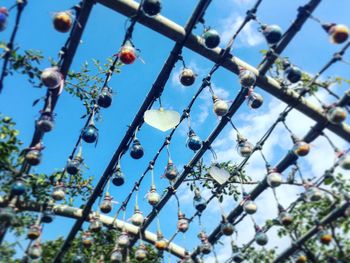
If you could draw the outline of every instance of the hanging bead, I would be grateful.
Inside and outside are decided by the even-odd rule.
[[[185,218],[185,216],[180,210],[178,213],[178,218],[177,227],[180,232],[184,233],[188,230],[189,226],[189,222],[187,218]]]
[[[53,209],[48,209],[44,211],[42,216],[41,221],[44,223],[50,223],[52,222],[54,218],[54,214],[52,210]]]
[[[144,217],[141,212],[137,204],[136,206],[135,204],[134,213],[131,218],[131,220],[132,224],[136,226],[140,226],[142,225],[144,221]]]
[[[56,67],[51,67],[53,68],[47,68],[44,70],[43,71],[41,75],[41,80],[44,85],[50,89],[54,89],[58,88],[63,80],[63,77]]]
[[[161,231],[157,231],[157,239],[155,243],[155,246],[158,250],[163,251],[167,248],[168,244],[166,240],[165,240],[163,235]]]
[[[234,226],[225,219],[221,224],[220,229],[221,227],[221,233],[222,231],[223,235],[227,236],[231,236],[233,234],[234,230]]]
[[[112,199],[113,199],[108,192],[105,195],[104,199],[103,200],[100,205],[100,208],[101,212],[105,213],[109,213],[112,209]]]
[[[218,99],[218,97],[214,95],[213,94],[212,98],[214,105],[214,111],[216,115],[220,117],[226,115],[226,114],[228,111],[229,106],[228,105],[224,100]]]
[[[93,244],[94,240],[93,242],[93,236],[92,238],[91,232],[87,231],[83,233],[82,236],[82,243],[85,248],[90,248]]]
[[[139,140],[135,137],[133,140],[132,145],[130,151],[130,156],[134,159],[139,159],[143,157],[144,153],[144,151],[142,145],[141,145]]]
[[[340,159],[339,162],[341,168],[346,170],[350,170],[350,155],[348,154],[343,155]]]
[[[202,197],[201,196],[200,192],[198,188],[196,188],[194,192],[193,204],[195,208],[198,212],[203,212],[206,208],[207,204],[205,199]]]
[[[293,65],[291,65],[285,69],[285,75],[288,80],[292,83],[296,83],[300,81],[302,76],[302,71],[297,67]]]
[[[158,15],[161,11],[162,7],[162,4],[160,0],[144,0],[143,4],[142,9],[148,16],[154,16]]]
[[[202,146],[202,141],[195,133],[191,128],[188,134],[188,138],[187,145],[192,151],[196,151],[200,149]]]
[[[135,259],[138,261],[142,261],[147,258],[147,251],[145,245],[141,244],[140,244],[138,248],[136,249],[135,254]]]
[[[7,25],[7,20],[9,15],[8,11],[6,7],[0,7],[0,31],[4,31],[6,29]]]
[[[40,244],[38,243],[36,243],[31,246],[30,247],[28,251],[28,256],[33,260],[39,259],[42,255],[42,249]]]
[[[32,166],[36,166],[40,164],[42,155],[41,152],[42,148],[41,143],[38,143],[37,145],[31,148],[30,149],[26,154],[25,157],[26,161]]]
[[[308,188],[305,194],[308,200],[315,202],[321,200],[323,196],[322,192],[316,187],[312,186]]]
[[[250,200],[246,200],[244,203],[243,207],[244,211],[248,214],[254,214],[257,210],[257,205],[253,202],[255,201]]]
[[[53,129],[54,125],[54,119],[51,112],[43,112],[40,117],[37,121],[36,123],[36,127],[42,132],[49,132]]]
[[[265,37],[265,38],[268,43],[268,44],[273,45],[277,44],[280,41],[282,37],[282,32],[281,28],[277,25],[262,25],[261,28],[262,32]]]
[[[119,236],[117,240],[117,244],[122,248],[127,248],[125,247],[129,246],[130,242],[129,236],[127,232],[124,229],[121,234]]]
[[[127,40],[123,46],[122,46],[118,55],[121,62],[125,64],[131,64],[136,60],[137,56],[136,50],[130,40]]]
[[[244,257],[241,251],[236,245],[232,245],[232,258],[235,263],[240,263],[244,261]]]
[[[89,231],[94,232],[99,232],[102,228],[102,224],[100,220],[99,215],[94,215],[96,216],[92,216],[92,218],[90,220]]]
[[[265,233],[261,231],[257,231],[255,236],[255,240],[258,245],[263,246],[267,244],[268,242],[268,238],[266,234],[267,233]]]
[[[339,124],[343,122],[346,118],[347,116],[346,112],[343,108],[339,107],[335,106],[337,107],[332,107],[328,109],[326,113],[326,118],[327,116],[328,121],[334,124]]]
[[[237,135],[237,151],[239,155],[243,157],[247,157],[251,155],[253,151],[253,145],[245,138],[242,135],[238,134]]]
[[[123,174],[119,165],[116,168],[116,169],[112,176],[112,183],[116,186],[120,186],[124,184],[125,180],[124,174]]]
[[[262,96],[259,94],[255,92],[251,92],[248,96],[247,103],[250,108],[255,109],[256,109],[262,106],[264,100]]]
[[[212,29],[206,29],[204,33],[203,32],[202,37],[204,41],[204,45],[209,49],[213,49],[217,47],[220,43],[220,36],[218,32],[216,30]]]
[[[309,153],[310,149],[310,145],[307,143],[303,141],[296,137],[297,136],[292,135],[292,137],[294,144],[293,149],[292,149],[295,154],[301,157],[305,156]]]
[[[152,185],[149,194],[148,192],[147,200],[148,198],[148,203],[153,206],[155,206],[159,203],[160,199],[160,195],[157,193],[155,185]]]
[[[79,173],[80,171],[80,167],[83,161],[83,159],[82,157],[77,155],[73,160],[69,159],[66,166],[66,171],[71,175],[75,175]]]
[[[51,193],[52,198],[56,201],[60,201],[65,199],[65,196],[66,192],[65,188],[63,184],[58,183],[54,188],[52,194]]]
[[[194,73],[192,69],[187,68],[183,68],[180,73],[179,78],[182,85],[186,86],[190,86],[194,84],[196,78],[196,74]]]
[[[26,190],[26,186],[23,180],[24,179],[19,179],[15,181],[11,186],[11,194],[14,195],[18,195],[16,196],[22,195],[24,194]]]
[[[173,181],[175,180],[178,174],[178,172],[175,166],[172,161],[172,159],[171,161],[169,158],[168,163],[165,169],[164,175],[168,180]]]
[[[294,255],[293,256],[294,262],[297,263],[305,263],[307,262],[307,258],[305,254],[301,251],[298,252]]]
[[[31,240],[35,240],[36,239],[40,236],[41,232],[41,227],[37,225],[32,225],[29,229],[28,233],[27,234],[27,238]]]
[[[332,240],[332,234],[324,230],[323,230],[321,231],[320,231],[319,235],[319,239],[322,244],[329,245]]]
[[[66,33],[66,32],[70,31],[71,27],[72,27],[73,19],[72,15],[70,11],[63,11],[55,14],[53,18],[53,22],[54,28],[58,31],[62,33]]]
[[[123,256],[120,248],[118,247],[116,247],[111,254],[110,258],[110,262],[113,263],[122,263],[123,261]]]
[[[101,108],[106,108],[110,107],[110,106],[112,102],[113,95],[112,94],[113,90],[110,87],[106,86],[105,87],[104,86],[98,96],[97,101],[98,106],[103,107]]]
[[[329,23],[331,24],[326,24],[322,25],[322,26],[328,34],[329,34],[331,43],[337,44],[341,44],[345,42],[348,38],[350,33],[349,28],[345,25],[341,24]]]
[[[267,183],[270,187],[274,188],[280,186],[282,182],[282,175],[273,169],[270,169],[267,175]]]
[[[200,250],[203,254],[207,254],[211,253],[212,249],[212,247],[208,240],[208,239],[207,235],[203,232],[200,232],[198,235],[199,239],[200,237],[201,242],[200,247],[199,245]]]
[[[279,214],[279,219],[280,223],[284,226],[290,226],[293,221],[293,216],[289,213],[285,211],[281,211]]]
[[[89,124],[89,125],[84,128],[81,135],[83,140],[87,143],[93,143],[97,140],[98,136],[98,130],[94,124],[92,123]]]
[[[239,72],[239,76],[241,85],[246,88],[250,88],[254,86],[256,82],[256,75],[251,71],[245,69],[241,69]]]

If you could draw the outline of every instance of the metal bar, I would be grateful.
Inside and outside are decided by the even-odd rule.
[[[135,116],[133,121],[122,140],[107,167],[96,186],[92,194],[84,207],[81,218],[76,221],[61,248],[57,254],[53,262],[57,263],[61,261],[65,253],[69,248],[72,241],[77,233],[81,228],[85,220],[88,216],[94,203],[101,193],[105,184],[111,175],[115,166],[118,162],[119,158],[127,149],[129,143],[135,132],[143,123],[143,118],[144,112],[150,108],[155,100],[160,96],[175,64],[177,61],[185,42],[199,19],[200,19],[212,0],[201,0],[198,4],[185,27],[185,35],[178,39],[164,65],[156,80],[136,115]],[[137,13],[138,7],[133,14]],[[140,17],[143,19],[144,15]]]
[[[317,224],[307,232],[301,237],[297,240],[288,248],[281,253],[274,261],[274,263],[280,263],[285,262],[288,258],[289,257],[298,250],[299,250],[301,246],[316,234],[319,232],[319,228]],[[319,223],[319,225],[326,225],[332,222],[341,217],[345,216],[344,213],[350,206],[350,202],[346,202],[341,206],[340,207],[335,209],[322,219]]]
[[[137,235],[139,231],[139,227],[137,227],[129,223],[122,220],[116,220],[112,217],[104,215],[100,215],[100,220],[104,225],[109,227],[113,227],[121,231],[124,227],[130,234]],[[52,209],[55,215],[69,218],[78,219],[82,217],[82,209],[68,206],[55,204]],[[30,201],[21,201],[17,203],[16,207],[21,211],[41,212],[42,208],[42,204]],[[172,254],[177,257],[181,258],[185,257],[185,249],[182,247],[172,242],[171,242],[167,248],[168,252]],[[153,245],[157,239],[157,234],[147,231],[143,240]],[[4,206],[8,204],[8,200],[4,197],[0,197],[0,206]],[[90,218],[89,217],[85,219],[87,222]]]
[[[269,77],[261,76],[259,70],[236,57],[232,57],[228,56],[225,60],[222,66],[228,70],[238,75],[240,66],[253,72],[258,76],[256,85],[268,92],[280,100],[288,104],[296,104],[300,99],[300,103],[295,108],[312,119],[317,122],[325,122],[325,117],[321,108],[303,98],[299,99],[299,94],[293,90],[287,89],[283,89],[279,83],[274,79]],[[170,20],[160,15],[153,18],[149,17],[142,17],[139,22],[142,24],[172,40],[176,41],[183,38],[185,31],[181,26]],[[199,36],[191,35],[188,39],[185,44],[186,47],[199,54],[216,63],[220,60],[222,49],[218,48],[211,50],[206,48],[201,42]],[[132,16],[136,11],[138,7],[138,3],[130,0],[96,0],[100,3],[126,16]],[[330,124],[327,128],[346,140],[350,142],[350,126],[345,124],[339,125]],[[284,46],[288,39],[288,38],[286,36],[281,42]],[[310,3],[316,4],[319,1],[312,0]],[[279,50],[276,46],[277,52]]]

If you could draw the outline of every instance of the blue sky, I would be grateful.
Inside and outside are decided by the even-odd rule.
[[[112,78],[110,85],[116,93],[111,107],[102,111],[102,121],[97,123],[100,133],[99,141],[97,147],[84,144],[83,151],[85,161],[89,168],[86,172],[86,176],[95,175],[95,184],[111,158],[133,117],[158,74],[173,45],[173,42],[141,25],[137,25],[134,32],[133,40],[137,48],[141,49],[141,56],[145,63],[138,61],[132,65],[123,67],[121,73]],[[23,49],[33,49],[42,50],[45,56],[56,58],[68,35],[57,32],[52,28],[51,18],[54,12],[65,10],[76,4],[76,1],[30,1],[24,12],[16,43]],[[84,108],[79,101],[68,94],[63,92],[55,111],[57,115],[55,129],[44,137],[45,148],[42,164],[34,169],[38,172],[50,172],[63,168],[84,123],[79,117],[84,113]],[[91,15],[73,64],[71,69],[78,70],[81,64],[94,58],[103,61],[117,52],[124,36],[125,17],[97,4]],[[45,90],[31,87],[23,76],[15,75],[5,79],[5,87],[0,97],[0,113],[12,116],[17,123],[24,146],[29,144],[33,133],[34,123],[41,106],[31,107],[32,102],[45,94]],[[341,46],[329,44],[327,35],[315,21],[309,20],[303,29],[282,54],[289,57],[292,62],[311,74],[316,73]],[[127,154],[120,163],[127,179],[125,185],[119,188],[111,187],[111,193],[117,201],[122,202],[134,183],[145,169],[147,165],[163,142],[166,134],[144,125],[138,136],[145,150],[145,156],[140,160],[133,160]],[[177,64],[163,94],[162,101],[164,107],[182,112],[199,86],[200,80],[209,70],[213,64],[209,61],[186,49],[183,53],[186,63],[194,68],[200,76],[192,87],[181,87],[177,80],[177,75],[181,68],[181,63]],[[244,104],[233,121],[250,141],[256,142],[269,127],[283,108],[283,104],[261,91],[265,99],[264,106],[254,112]],[[232,29],[244,16],[246,11],[255,3],[251,0],[214,1],[206,13],[205,19],[207,24],[218,30],[223,36],[223,48],[232,33]],[[264,0],[257,14],[260,20],[269,24],[279,24],[285,31],[296,16],[298,6],[307,3],[300,0],[290,1]],[[253,65],[257,65],[263,57],[258,50],[267,49],[267,45],[257,30],[257,25],[253,23],[246,27],[233,47],[233,54]],[[191,114],[192,125],[198,135],[204,140],[219,121],[211,109],[211,100],[208,93],[204,92],[197,101]],[[318,175],[333,162],[331,150],[322,139],[317,139],[313,145],[312,153],[302,163],[306,173]],[[344,0],[322,2],[314,14],[323,21],[341,23],[350,25],[348,14],[350,3]],[[220,68],[213,78],[213,84],[217,93],[225,99],[232,101],[240,88],[237,76]],[[170,146],[172,158],[179,169],[190,160],[193,153],[185,147],[187,122],[177,130]],[[197,1],[164,1],[162,14],[183,26],[191,13]],[[220,160],[241,161],[235,152],[234,134],[228,126],[214,144],[214,148]],[[283,128],[279,128],[271,139],[266,149],[266,154],[270,162],[274,164],[283,156],[291,145]],[[160,214],[161,227],[166,237],[170,237],[175,231],[176,223],[176,204],[174,199]],[[68,233],[73,220],[57,218],[52,225],[45,227],[44,239],[51,239]],[[200,243],[195,234],[198,230],[198,221],[195,220],[185,237],[179,235],[174,241],[190,249]],[[304,136],[313,122],[305,119],[304,125],[300,125],[301,114],[294,112],[286,121],[299,136]],[[155,175],[157,187],[160,193],[169,183],[164,179],[160,179],[166,164],[166,152],[164,151],[155,166]],[[213,204],[204,215],[203,222],[208,233],[219,222],[217,207]],[[184,185],[179,191],[183,209],[189,217],[195,212],[191,205],[192,195]],[[257,180],[262,179],[264,167],[258,156],[250,161],[250,175]],[[346,77],[350,67],[342,63],[336,63],[323,77],[336,75]],[[269,210],[255,215],[257,221],[263,223],[265,219],[275,217],[275,203]],[[1,33],[1,40],[7,40],[14,21],[15,12],[11,12],[8,29]],[[140,189],[140,198],[146,194],[150,186],[150,178],[148,174]],[[238,234],[238,241],[243,243],[253,237],[253,231]],[[225,201],[224,206],[227,212],[234,208],[235,204],[232,198]],[[259,198],[258,203],[273,202],[270,195],[266,194]],[[140,205],[144,214],[148,214],[151,209],[147,203],[142,201]],[[295,189],[292,196],[280,197],[288,204],[299,190]],[[127,219],[132,215],[133,201],[127,209]],[[334,87],[337,93],[342,94],[348,87]],[[340,147],[346,148],[347,144],[341,140],[334,138]],[[315,161],[321,158],[326,161],[320,165],[315,165]],[[205,157],[206,162],[210,163],[212,156],[208,153]],[[3,1],[3,5],[10,6],[13,1]],[[194,33],[200,34],[202,29],[199,25]],[[156,227],[153,223],[148,230],[155,231]],[[66,226],[58,231],[57,225]],[[248,221],[242,225],[251,227]],[[327,99],[325,94],[321,94],[322,98]],[[42,65],[43,70],[49,64]],[[278,245],[272,241],[269,245]]]

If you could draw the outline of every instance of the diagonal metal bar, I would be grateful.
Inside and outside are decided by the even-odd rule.
[[[322,109],[303,98],[300,99],[298,93],[292,90],[285,90],[275,79],[261,75],[258,69],[252,66],[236,57],[228,56],[221,66],[238,75],[240,66],[253,72],[258,76],[256,85],[263,89],[282,101],[288,104],[297,104],[295,108],[312,119],[317,122],[325,121],[325,117]],[[139,22],[153,30],[175,41],[182,39],[185,33],[184,28],[163,16],[159,15],[154,18],[146,17],[141,18]],[[288,29],[280,43],[280,47],[275,47],[275,53],[282,51],[297,31],[296,29],[301,26],[299,21],[304,22],[306,16],[314,10],[319,1],[311,0],[308,4],[300,8],[298,17],[292,25],[292,30]],[[219,48],[211,50],[207,49],[201,42],[199,36],[191,35],[185,43],[186,47],[199,54],[216,63],[220,61],[223,50]],[[96,1],[126,16],[132,16],[136,12],[138,5],[137,1],[127,0],[98,0]],[[350,128],[347,124],[339,125],[330,124],[327,128],[346,140],[350,142]],[[307,13],[305,9],[309,11]]]
[[[103,190],[103,188],[111,175],[121,155],[126,151],[131,140],[135,132],[143,123],[143,118],[144,112],[150,108],[154,102],[161,94],[174,66],[178,59],[184,45],[191,32],[211,2],[211,0],[201,0],[196,7],[185,27],[185,35],[177,41],[152,87],[145,99],[139,110],[135,116],[133,121],[122,140],[107,167],[96,186],[92,194],[84,207],[81,218],[76,221],[61,248],[58,252],[53,262],[56,263],[61,262],[64,255],[69,248],[70,244],[82,226],[86,218],[88,217],[92,207],[96,200]],[[135,13],[131,14],[135,16]],[[137,8],[135,12],[139,9]]]

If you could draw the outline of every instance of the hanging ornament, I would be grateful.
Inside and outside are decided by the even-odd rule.
[[[257,225],[256,228],[255,240],[258,245],[263,246],[267,244],[268,242],[268,238],[266,234],[266,233],[263,232],[262,229],[260,229]]]
[[[323,195],[323,194],[317,187],[313,186],[307,186],[308,188],[305,194],[308,200],[311,201],[316,202],[322,199]]]
[[[178,217],[177,228],[180,232],[184,233],[188,230],[189,226],[189,222],[187,218],[185,218],[185,216],[180,210],[178,213]]]
[[[10,206],[6,207],[0,208],[0,222],[4,223],[5,225],[9,225],[14,222],[16,215],[14,208]]]
[[[8,11],[6,7],[0,7],[0,31],[4,31],[6,29],[7,25],[7,20],[9,15]]]
[[[232,256],[233,262],[238,263],[240,263],[244,261],[244,256],[241,251],[236,245],[232,244]]]
[[[199,136],[196,135],[194,131],[190,128],[188,135],[187,144],[187,145],[192,151],[196,151],[200,149],[202,146],[202,141]]]
[[[158,194],[156,190],[156,186],[153,184],[152,183],[150,190],[150,191],[147,196],[148,203],[153,206],[155,206],[159,203],[160,199],[160,195]]]
[[[325,245],[329,245],[332,240],[332,234],[327,231],[324,230],[320,231],[319,236],[318,234],[320,242]]]
[[[133,140],[132,145],[130,151],[130,156],[134,159],[139,159],[143,157],[144,153],[144,151],[142,145],[141,145],[139,140],[135,137]]]
[[[14,195],[18,195],[16,196],[22,195],[24,194],[26,190],[26,186],[23,179],[21,178],[20,178],[14,182],[11,186],[11,194]]]
[[[222,234],[226,236],[231,236],[233,234],[234,230],[234,226],[229,222],[228,221],[226,217],[224,216],[222,216],[222,221],[220,226]]]
[[[93,245],[93,238],[91,234],[91,232],[87,231],[83,233],[82,236],[82,243],[84,247],[88,249],[89,248]]]
[[[159,230],[157,230],[157,239],[155,243],[155,246],[158,250],[163,251],[167,248],[168,244],[166,240],[165,240],[163,235],[161,231]]]
[[[326,116],[329,122],[333,123],[331,124],[336,124],[336,125],[341,123],[345,120],[347,116],[346,111],[342,108],[337,106],[333,106],[329,108],[326,113]]]
[[[206,209],[207,204],[206,200],[202,197],[199,189],[197,188],[195,188],[194,193],[195,194],[193,200],[193,204],[196,210],[201,213],[202,212]]]
[[[145,245],[141,243],[138,247],[135,252],[135,259],[138,261],[142,261],[147,258],[147,252],[146,247]]]
[[[168,159],[168,161],[167,165],[165,169],[164,176],[165,177],[170,181],[174,181],[176,178],[178,174],[178,172],[175,165],[173,163],[171,159]]]
[[[142,225],[144,221],[144,217],[137,204],[136,204],[134,208],[134,213],[131,218],[131,223],[136,226],[140,226]]]
[[[119,236],[117,240],[117,243],[119,247],[124,248],[128,247],[130,243],[130,239],[128,233],[124,228],[122,232]]]
[[[339,163],[341,168],[346,170],[350,170],[350,156],[349,154],[345,154],[340,158]]]
[[[292,83],[296,83],[301,80],[302,75],[302,71],[297,67],[293,65],[286,59],[282,61],[282,67],[283,67],[286,78]]]
[[[228,181],[230,177],[230,173],[226,170],[223,168],[219,168],[221,167],[217,164],[216,163],[212,164],[208,172],[211,177],[219,184],[222,185]]]
[[[323,29],[327,32],[330,37],[331,44],[332,43],[337,44],[341,44],[345,42],[348,38],[350,33],[349,29],[346,25],[340,24],[331,23],[327,24],[324,24],[322,25]]]
[[[282,37],[282,32],[281,28],[277,25],[262,25],[261,28],[262,32],[265,37],[265,38],[268,43],[268,44],[273,45],[277,44],[280,41]]]
[[[41,80],[44,85],[48,88],[50,89],[54,89],[58,88],[61,84],[63,80],[63,76],[59,71],[57,67],[53,67],[49,68],[46,68],[41,74]]]
[[[267,177],[267,184],[272,188],[274,188],[280,186],[282,182],[282,175],[275,170],[277,169],[270,169],[269,167]]]
[[[255,109],[256,109],[262,106],[264,100],[262,96],[259,94],[255,92],[250,92],[247,98],[247,103],[250,108]]]
[[[41,228],[40,225],[32,225],[32,227],[31,225],[27,234],[27,238],[31,240],[35,240],[36,239],[40,236],[41,232]]]
[[[244,211],[248,214],[254,214],[257,210],[257,206],[254,201],[250,200],[246,200],[244,203],[243,207]]]
[[[116,246],[111,254],[110,258],[110,262],[113,263],[122,263],[123,261],[123,257],[121,249],[117,246]]]
[[[102,222],[100,220],[99,214],[97,213],[93,215],[90,220],[89,231],[97,233],[98,231],[99,233],[102,228]]]
[[[105,86],[105,88],[104,86],[98,96],[97,101],[98,106],[103,107],[101,108],[106,108],[110,107],[111,103],[112,103],[112,99],[113,95],[112,96],[113,91],[111,87]]]
[[[194,263],[194,262],[191,257],[191,256],[188,251],[185,251],[185,257],[179,262],[182,263]]]
[[[144,121],[149,125],[155,128],[164,132],[175,127],[179,124],[180,120],[180,115],[178,112],[170,110],[164,110],[162,107],[158,110],[147,110],[144,114]]]
[[[213,95],[212,98],[214,105],[214,111],[217,116],[221,117],[227,114],[229,107],[227,103],[223,100],[219,99],[216,95]]]
[[[27,253],[30,258],[30,259],[34,260],[39,259],[42,255],[42,248],[39,242],[34,243],[32,246],[31,245],[28,251],[28,253]]]
[[[116,186],[120,186],[124,184],[125,180],[124,174],[122,173],[120,165],[118,164],[112,176],[112,183]]]
[[[56,186],[55,186],[51,195],[54,200],[56,201],[60,201],[65,199],[66,190],[64,184],[59,182],[57,182]]]
[[[237,134],[237,151],[239,155],[243,157],[247,157],[251,155],[253,151],[253,146],[248,140],[238,133]]]
[[[93,120],[94,116],[92,116],[89,123],[82,131],[82,132],[81,136],[83,140],[87,143],[92,143],[96,142],[96,141],[98,137],[98,130],[95,125]]]
[[[201,243],[199,247],[201,252],[201,253],[206,254],[207,254],[211,253],[212,249],[212,247],[208,240],[208,238],[205,232],[201,231],[198,235],[198,237],[201,241]]]
[[[83,160],[82,153],[82,147],[80,146],[77,154],[73,159],[68,159],[68,161],[66,167],[66,171],[71,175],[75,175],[79,173],[80,172],[80,168],[82,164],[84,159]]]
[[[131,64],[136,60],[137,56],[137,52],[134,46],[130,40],[127,40],[121,48],[118,54],[118,56],[121,62],[125,64]]]
[[[183,68],[180,73],[179,78],[182,85],[186,86],[190,86],[194,84],[196,78],[196,74],[194,73],[192,69],[187,68]]]
[[[54,218],[54,214],[53,209],[52,207],[48,207],[43,213],[41,219],[42,222],[45,223],[50,223],[52,222]]]
[[[278,207],[279,213],[278,217],[279,221],[283,226],[287,226],[291,225],[291,224],[293,221],[293,216],[289,213],[280,205]]]
[[[307,258],[305,254],[301,251],[297,252],[297,253],[293,255],[294,263],[305,263],[307,262]]]
[[[205,47],[209,49],[213,49],[219,46],[220,42],[220,36],[218,32],[216,30],[208,28],[209,29],[205,29],[203,34],[202,35],[202,39],[203,37]]]
[[[105,196],[99,207],[101,211],[101,212],[105,213],[109,213],[112,209],[112,204],[113,196],[112,198],[108,192],[106,192]]]
[[[29,165],[34,166],[36,166],[40,164],[41,160],[41,156],[42,156],[41,152],[43,148],[44,148],[40,142],[33,147],[29,148],[29,151],[26,153],[25,158]]]
[[[246,88],[250,88],[254,86],[256,82],[256,75],[251,71],[246,69],[240,68],[239,73],[240,82],[242,86]]]
[[[158,15],[161,11],[162,8],[162,4],[160,0],[144,0],[142,7],[143,12],[149,16],[154,16]]]
[[[62,33],[66,33],[66,32],[70,31],[71,28],[73,23],[73,17],[71,11],[62,11],[56,13],[53,18],[53,22],[54,28],[58,31]]]
[[[47,104],[44,110],[41,114],[40,118],[36,121],[36,126],[39,131],[44,132],[49,132],[53,129],[54,125],[54,120],[52,110],[51,102],[52,98],[50,94],[49,95],[47,100]]]
[[[294,135],[292,135],[292,139],[294,144],[293,149],[292,149],[294,153],[300,157],[306,156],[309,153],[310,149],[310,145],[307,143],[303,141]]]

